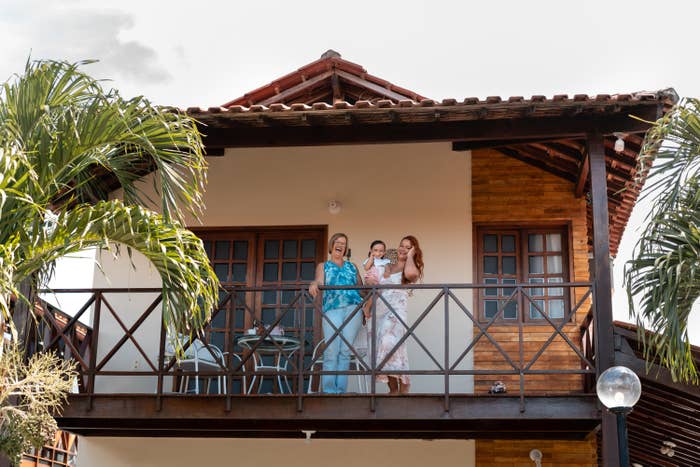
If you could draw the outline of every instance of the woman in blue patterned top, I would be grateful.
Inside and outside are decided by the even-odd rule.
[[[362,312],[361,307],[362,298],[358,290],[346,289],[342,290],[324,290],[323,295],[323,314],[322,325],[324,338],[327,344],[323,356],[323,365],[324,371],[348,371],[352,351],[340,335],[349,343],[353,343],[361,325]],[[315,298],[319,293],[319,285],[334,286],[341,286],[362,285],[362,280],[357,267],[352,263],[343,259],[348,249],[348,237],[342,233],[335,233],[329,241],[329,248],[330,260],[319,264],[316,269],[316,277],[309,287],[310,294]],[[339,394],[346,392],[348,378],[347,374],[323,375],[321,379],[323,393]],[[341,332],[334,336],[336,332],[333,326]]]

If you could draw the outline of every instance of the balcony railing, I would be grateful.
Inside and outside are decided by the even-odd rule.
[[[453,395],[486,395],[484,388],[497,379],[508,382],[507,396],[519,395],[523,411],[526,396],[558,393],[577,394],[590,393],[595,370],[591,334],[593,315],[591,309],[592,283],[559,283],[555,284],[509,284],[504,295],[504,285],[466,284],[417,284],[405,286],[382,285],[361,287],[363,300],[341,326],[332,326],[334,334],[322,336],[321,323],[327,318],[320,310],[320,302],[310,296],[307,285],[260,287],[236,287],[223,289],[209,327],[196,335],[181,338],[185,359],[178,360],[170,345],[173,341],[162,324],[161,289],[63,289],[44,292],[59,298],[68,294],[90,294],[73,318],[59,322],[48,313],[42,318],[53,331],[44,333],[44,349],[58,349],[65,358],[75,360],[79,372],[79,392],[89,397],[99,394],[143,394],[194,397],[211,396],[225,399],[228,410],[234,397],[296,396],[301,411],[304,398],[318,393],[317,385],[323,375],[346,374],[352,380],[351,389],[369,397],[373,411],[376,398],[385,395],[385,385],[376,383],[379,375],[407,375],[414,380],[412,394],[440,394],[447,408]],[[361,315],[367,302],[372,316],[363,332],[377,336],[378,310],[397,315],[403,334],[380,362],[377,356],[377,348],[371,336],[364,345],[349,341],[342,333],[353,317]],[[348,371],[323,371],[320,341],[325,338],[326,345],[340,339],[350,350],[353,364]],[[563,290],[567,305],[560,320],[547,316],[541,299],[533,296],[547,294],[547,289]],[[410,289],[408,318],[400,317],[382,294],[385,289]],[[384,366],[402,344],[409,344],[410,370],[385,370]],[[498,309],[488,320],[474,311],[482,297],[495,295],[491,289],[500,289]],[[90,315],[92,327],[89,340],[81,347],[75,346],[75,329],[83,316]],[[255,335],[249,334],[253,322],[264,322],[265,328]],[[519,319],[504,320],[505,312],[514,308]],[[531,321],[521,319],[526,310]],[[335,287],[321,290],[357,288]]]

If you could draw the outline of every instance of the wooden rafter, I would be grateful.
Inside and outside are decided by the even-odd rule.
[[[398,93],[352,74],[339,70],[338,69],[337,75],[344,80],[361,87],[369,90],[393,100],[399,101],[409,99],[408,96]]]
[[[293,86],[273,96],[258,103],[260,105],[268,106],[273,103],[286,103],[291,99],[301,94],[306,90],[311,89],[320,83],[330,78],[334,74],[330,71],[329,71],[307,80],[295,86]]]

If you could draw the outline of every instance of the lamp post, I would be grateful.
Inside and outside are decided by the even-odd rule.
[[[628,441],[627,437],[626,416],[630,412],[641,396],[641,384],[637,375],[627,367],[621,366],[615,366],[604,371],[598,379],[596,389],[597,395],[602,404],[606,406],[608,410],[616,415],[619,457],[620,467],[629,467]]]

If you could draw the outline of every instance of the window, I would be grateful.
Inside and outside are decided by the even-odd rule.
[[[504,286],[480,289],[478,298],[479,316],[481,320],[490,320],[502,309],[498,319],[503,322],[546,322],[543,314],[554,320],[560,320],[565,317],[569,301],[565,288],[552,285],[568,282],[568,264],[567,229],[562,227],[499,229],[480,227],[477,231],[477,279],[479,283]],[[518,283],[527,284],[542,284],[542,286],[522,289],[529,297],[519,296],[515,287],[507,287]]]

